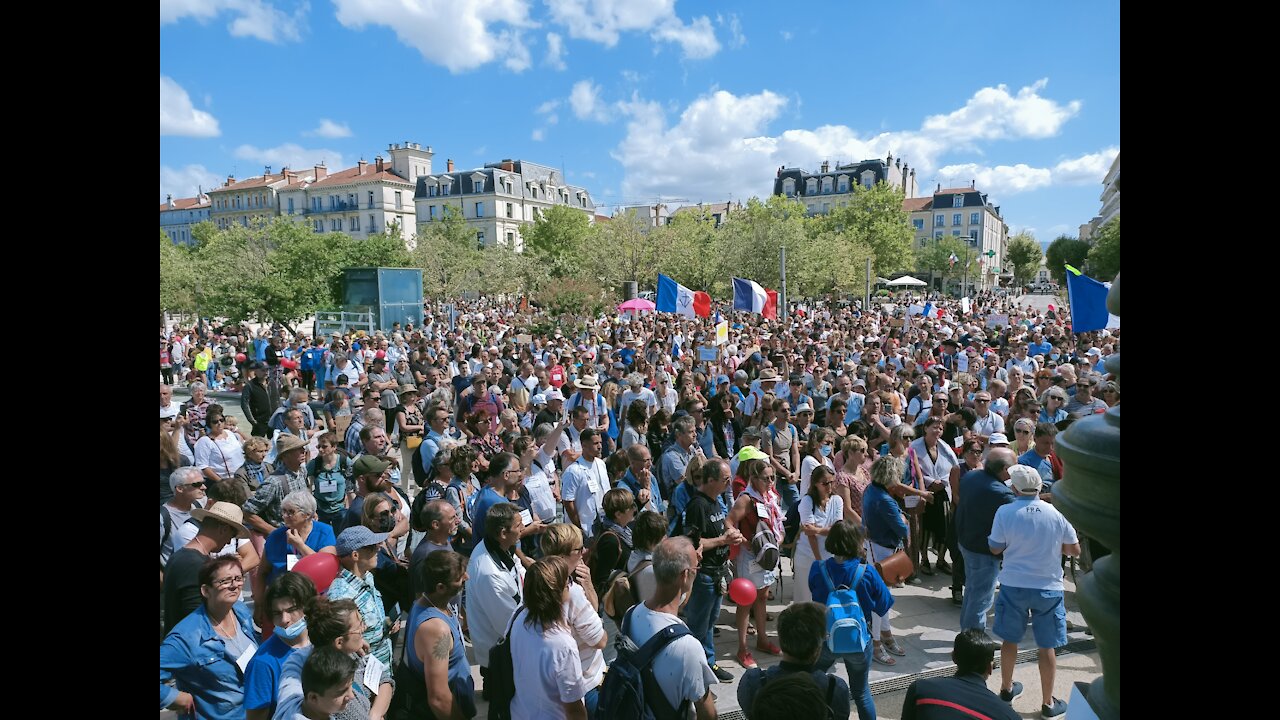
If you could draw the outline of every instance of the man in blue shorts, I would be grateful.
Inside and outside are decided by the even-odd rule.
[[[1040,473],[1026,465],[1015,465],[1008,470],[1016,500],[996,510],[988,542],[992,553],[1004,556],[999,578],[1001,586],[995,606],[994,634],[1001,639],[1001,698],[1010,703],[1022,690],[1022,684],[1012,681],[1018,646],[1030,621],[1037,647],[1042,697],[1041,718],[1054,718],[1066,714],[1066,703],[1052,696],[1056,665],[1056,647],[1066,644],[1066,620],[1061,555],[1079,556],[1080,548],[1076,532],[1059,511],[1038,497],[1043,484]]]

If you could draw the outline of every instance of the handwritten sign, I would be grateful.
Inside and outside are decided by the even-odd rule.
[[[716,362],[719,358],[719,348],[715,347],[700,347],[698,350],[699,361],[708,362]]]
[[[998,326],[1008,326],[1009,322],[1009,314],[987,314],[985,323],[987,328]]]

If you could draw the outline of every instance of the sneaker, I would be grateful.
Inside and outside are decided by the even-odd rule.
[[[963,591],[959,590],[953,590],[951,594],[951,600],[953,605],[958,606],[963,606]]]
[[[1062,716],[1067,712],[1067,703],[1057,698],[1053,698],[1052,705],[1042,705],[1041,714],[1041,718],[1054,718]]]
[[[1001,700],[1008,703],[1012,703],[1013,700],[1023,692],[1023,684],[1019,682],[1014,681],[1010,690],[1006,691],[1002,689],[999,694]]]
[[[722,668],[717,664],[713,664],[711,668],[714,674],[721,683],[730,683],[734,682],[734,676],[729,672]]]

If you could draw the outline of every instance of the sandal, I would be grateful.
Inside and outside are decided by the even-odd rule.
[[[739,664],[745,669],[749,669],[757,667],[758,665],[749,651],[741,651],[737,654],[736,658]]]
[[[906,656],[906,651],[896,642],[896,638],[891,638],[887,640],[882,640],[882,646],[891,654],[899,656]]]
[[[896,665],[896,660],[885,652],[884,646],[875,646],[873,654],[873,660],[877,663],[889,666]]]

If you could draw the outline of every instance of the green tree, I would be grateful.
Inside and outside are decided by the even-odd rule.
[[[285,218],[277,218],[271,221],[259,220],[248,226],[234,225],[207,236],[198,251],[196,265],[200,280],[202,309],[238,321],[278,322],[290,328],[317,309],[333,303],[333,279],[340,271],[350,237],[337,233],[317,235],[308,227]]]
[[[904,194],[898,189],[883,183],[877,183],[871,188],[856,187],[851,200],[847,206],[837,208],[815,221],[826,230],[839,232],[870,247],[874,255],[873,271],[880,275],[911,268],[914,260],[913,253],[914,230],[911,226],[909,214],[903,209]]]
[[[476,233],[470,227],[457,209],[446,205],[440,220],[421,224],[412,256],[414,264],[423,269],[424,294],[433,297],[450,297],[460,294],[463,289],[476,289],[477,272],[480,267],[482,256],[477,244]]]
[[[722,253],[727,284],[730,276],[754,280],[765,288],[780,290],[780,248],[786,246],[790,255],[807,244],[809,233],[809,221],[804,203],[778,195],[763,201],[753,197],[742,210],[732,214],[720,229]]]
[[[864,242],[841,233],[823,230],[811,237],[794,252],[788,252],[788,281],[794,297],[820,297],[834,293],[842,294],[847,293],[861,294],[865,288],[866,276],[866,260],[874,254],[872,248]]]
[[[187,246],[174,244],[162,229],[160,235],[160,310],[178,313],[195,312],[197,308],[196,297],[196,274],[193,250]]]
[[[922,273],[933,273],[942,277],[944,281],[962,277],[965,273],[966,262],[976,260],[976,252],[958,237],[945,235],[943,238],[926,240],[926,245],[915,252],[916,269]],[[950,260],[953,253],[957,259],[953,266]]]
[[[1120,220],[1118,216],[1100,228],[1095,236],[1092,247],[1089,251],[1087,261],[1089,274],[1102,281],[1111,281],[1120,271]]]
[[[666,240],[666,236],[653,234],[650,225],[632,208],[606,222],[595,224],[587,243],[586,261],[583,268],[583,274],[594,280],[608,292],[616,292],[624,281],[652,281],[659,258],[663,256],[661,243]]]
[[[1020,287],[1026,284],[1036,272],[1043,255],[1041,247],[1032,234],[1024,231],[1015,235],[1009,240],[1006,253],[1006,262],[1011,266],[1014,276],[1015,284]]]
[[[581,266],[584,246],[591,234],[592,226],[586,214],[566,206],[556,205],[542,213],[534,223],[523,230],[524,248],[526,253],[536,258],[543,271],[553,277],[565,277],[577,273]]]
[[[696,211],[680,212],[673,215],[670,224],[654,230],[657,244],[667,249],[659,261],[658,271],[671,277],[679,283],[692,289],[710,292],[717,288],[727,287],[729,281],[723,258],[723,247],[720,236],[713,219],[704,210],[701,214]]]
[[[1045,251],[1046,264],[1052,278],[1061,285],[1066,283],[1065,265],[1069,264],[1078,269],[1082,267],[1090,249],[1089,243],[1066,235],[1060,235],[1049,246]]]

